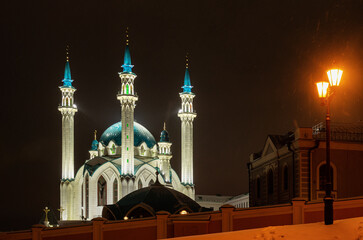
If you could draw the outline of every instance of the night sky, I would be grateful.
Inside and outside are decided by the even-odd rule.
[[[88,159],[94,129],[99,131],[98,137],[111,125],[120,120],[120,102],[115,98],[121,84],[117,73],[121,70],[125,45],[125,30],[128,25],[133,70],[137,75],[135,86],[139,99],[135,111],[135,119],[149,130],[158,141],[165,120],[173,145],[172,167],[180,174],[180,121],[177,114],[181,104],[179,96],[184,77],[186,52],[190,54],[190,73],[195,97],[194,106],[198,115],[194,122],[194,176],[197,194],[212,194],[235,195],[248,192],[248,177],[246,164],[250,154],[261,150],[268,134],[284,134],[298,126],[310,127],[324,120],[324,108],[320,105],[314,83],[325,78],[327,69],[334,66],[342,67],[344,72],[341,85],[332,103],[332,122],[355,122],[363,120],[363,83],[362,75],[363,53],[363,1],[318,1],[314,0],[264,1],[255,0],[231,1],[68,1],[8,1],[2,4],[1,27],[2,54],[1,79],[1,172],[0,179],[2,184],[0,230],[25,229],[38,222],[45,206],[55,209],[59,208],[59,182],[61,175],[61,115],[57,108],[61,100],[60,86],[64,71],[66,43],[71,45],[70,61],[73,83],[76,89],[75,100],[79,110],[75,117],[75,170]]]

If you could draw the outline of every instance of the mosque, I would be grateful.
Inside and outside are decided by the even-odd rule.
[[[63,85],[59,87],[62,95],[62,101],[58,108],[62,116],[62,176],[60,186],[61,220],[71,220],[90,219],[101,216],[103,207],[115,203],[125,196],[134,191],[149,186],[156,182],[156,176],[159,182],[167,187],[182,193],[193,199],[195,198],[195,191],[193,181],[193,121],[196,115],[193,105],[194,93],[190,90],[192,89],[187,61],[184,80],[183,90],[179,95],[181,99],[181,108],[178,113],[181,123],[181,180],[171,166],[172,151],[168,133],[165,127],[161,133],[160,139],[157,143],[154,137],[144,126],[134,121],[135,104],[138,99],[135,86],[135,80],[137,76],[132,70],[131,57],[128,39],[127,38],[122,71],[118,73],[120,80],[120,88],[117,97],[121,104],[121,119],[103,132],[98,141],[96,132],[89,152],[90,156],[74,175],[74,119],[77,109],[74,99],[74,94],[76,90],[72,84],[69,58],[67,53]]]

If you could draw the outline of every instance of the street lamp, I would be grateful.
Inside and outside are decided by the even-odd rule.
[[[336,87],[339,86],[343,71],[339,69],[332,69],[327,72],[329,82],[324,81],[316,83],[319,96],[322,100],[323,105],[326,105],[326,183],[325,187],[324,208],[324,220],[326,225],[333,224],[333,197],[331,196],[332,186],[331,178],[330,173],[330,101],[335,92]]]

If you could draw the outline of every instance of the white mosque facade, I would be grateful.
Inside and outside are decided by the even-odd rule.
[[[134,121],[135,104],[138,99],[135,89],[136,74],[132,72],[131,57],[128,42],[127,43],[124,58],[123,71],[119,73],[120,81],[120,90],[117,97],[121,104],[121,113],[120,120],[105,130],[98,141],[96,134],[91,146],[90,157],[74,175],[74,120],[77,110],[74,99],[74,94],[76,90],[72,85],[69,60],[67,56],[63,85],[59,87],[62,94],[62,101],[58,108],[62,116],[62,176],[60,188],[61,220],[78,220],[84,218],[90,219],[102,215],[103,205],[112,204],[128,194],[138,189],[148,186],[156,181],[157,171],[159,182],[167,186],[183,193],[194,199],[195,193],[193,181],[193,121],[196,116],[193,105],[194,92],[192,94],[188,66],[186,68],[183,90],[180,94],[181,106],[178,115],[181,121],[181,179],[171,167],[172,154],[171,149],[172,144],[164,125],[164,129],[161,133],[160,142],[156,141],[153,135],[142,125]]]

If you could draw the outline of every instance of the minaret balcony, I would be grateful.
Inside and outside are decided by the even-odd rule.
[[[178,117],[187,119],[191,119],[191,120],[195,118],[196,118],[197,114],[196,112],[183,112],[181,109],[178,114]]]

